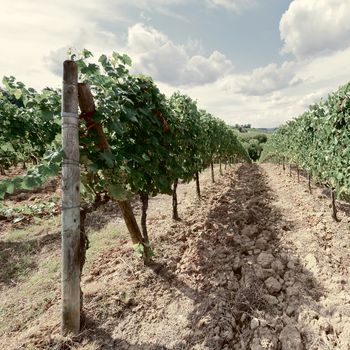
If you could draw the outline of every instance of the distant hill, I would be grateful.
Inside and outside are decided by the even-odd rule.
[[[256,128],[251,126],[251,124],[244,124],[242,125],[236,124],[234,125],[230,125],[231,127],[241,133],[251,132],[252,133],[260,132],[265,133],[271,133],[275,131],[279,127],[265,128]]]
[[[256,128],[254,129],[262,132],[273,132],[278,128],[276,127],[272,128]]]

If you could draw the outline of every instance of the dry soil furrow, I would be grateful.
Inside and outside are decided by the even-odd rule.
[[[148,218],[149,230],[156,254],[153,265],[145,266],[132,254],[126,236],[119,237],[108,250],[102,253],[89,270],[84,272],[83,289],[85,295],[86,325],[81,336],[63,341],[56,331],[43,325],[23,341],[23,348],[94,350],[98,349],[143,350],[210,350],[249,349],[253,350],[326,349],[349,350],[350,310],[348,287],[348,253],[346,249],[348,228],[348,218],[341,212],[341,223],[334,223],[330,217],[327,199],[317,189],[311,197],[305,190],[305,183],[299,184],[273,165],[240,164],[225,172],[225,177],[217,176],[217,183],[212,185],[208,171],[201,176],[203,197],[201,201],[196,199],[193,183],[180,185],[179,191],[180,222],[171,221],[171,199],[166,195],[151,200]]]

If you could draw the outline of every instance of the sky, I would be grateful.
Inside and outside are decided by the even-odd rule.
[[[46,87],[60,87],[62,80],[62,63],[67,57],[67,50],[72,47],[79,51],[85,48],[93,52],[96,61],[101,53],[109,55],[114,51],[128,54],[133,62],[132,72],[150,75],[163,93],[169,96],[178,90],[197,101],[199,107],[224,120],[229,124],[250,124],[255,127],[276,127],[299,115],[311,105],[350,80],[350,0],[112,0],[86,0],[82,1],[62,0],[0,0],[0,77],[12,75],[29,86],[39,89]]]

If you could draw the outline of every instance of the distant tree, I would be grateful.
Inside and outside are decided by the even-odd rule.
[[[240,133],[244,133],[249,131],[244,127],[246,126],[242,125],[241,126],[240,125],[238,129]]]
[[[255,161],[259,159],[263,148],[262,147],[257,139],[251,139],[250,141],[249,139],[248,151],[249,155],[253,161]]]
[[[256,139],[257,139],[260,144],[262,143],[266,143],[267,141],[267,136],[263,134],[259,134],[253,137]]]

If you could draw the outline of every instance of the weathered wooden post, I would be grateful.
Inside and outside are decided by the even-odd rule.
[[[331,192],[332,208],[332,218],[337,222],[339,222],[340,221],[338,217],[337,216],[337,210],[336,205],[335,201],[336,203],[336,198],[335,189],[331,188]]]
[[[177,193],[178,179],[175,179],[174,182],[173,187],[172,200],[173,214],[172,218],[175,220],[179,221],[180,219],[178,214],[178,210],[177,208],[178,204],[177,197]]]
[[[212,183],[215,183],[214,170],[214,165],[212,160],[210,164],[211,168],[211,175]]]
[[[201,199],[200,185],[199,178],[199,173],[198,170],[195,174],[196,186],[196,190],[198,199]]]
[[[309,193],[312,194],[311,179],[311,173],[309,173],[308,176],[308,183]]]
[[[77,66],[74,61],[66,60],[63,65],[62,117],[62,146],[65,154],[62,165],[62,286],[62,316],[61,331],[64,336],[70,333],[78,334],[80,330],[80,304],[81,300],[80,289],[80,277],[81,273],[80,266],[80,179],[79,156],[78,109],[78,90],[77,83],[78,77]]]
[[[298,184],[300,181],[300,170],[298,164],[297,166],[297,172]]]

